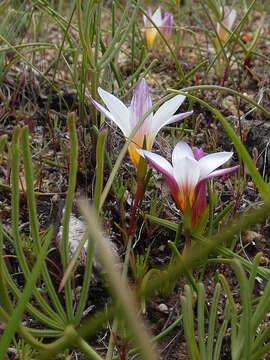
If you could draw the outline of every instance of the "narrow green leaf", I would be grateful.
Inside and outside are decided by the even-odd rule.
[[[240,327],[238,335],[238,344],[243,344],[243,348],[241,352],[239,349],[239,360],[243,358],[249,360],[251,359],[252,334],[251,323],[251,297],[250,290],[247,278],[243,269],[239,261],[233,258],[232,264],[234,271],[237,277],[240,288],[240,292],[242,307],[242,317],[240,323]]]
[[[207,360],[212,360],[213,358],[213,350],[215,333],[216,325],[218,310],[218,302],[219,300],[221,287],[219,283],[217,283],[215,289],[211,308],[209,321],[208,332],[208,338],[206,351],[207,355]]]
[[[99,209],[100,199],[103,187],[104,167],[104,152],[107,134],[107,130],[103,130],[99,135],[98,137],[96,153],[96,177],[95,188],[94,203],[96,211],[100,210]]]
[[[224,319],[222,324],[219,330],[216,342],[214,351],[213,360],[219,360],[221,356],[221,350],[222,342],[226,333],[227,328],[228,324],[228,320],[229,304],[230,303],[226,302],[224,313],[225,313]]]
[[[0,359],[4,359],[7,349],[11,341],[21,322],[22,317],[26,306],[31,296],[37,280],[40,274],[41,268],[47,254],[48,247],[52,238],[53,229],[51,228],[47,235],[43,246],[40,250],[40,252],[38,255],[37,260],[27,281],[25,287],[21,296],[10,318],[8,325],[3,334],[0,341]]]
[[[8,139],[7,135],[4,135],[0,137],[0,154],[4,149],[5,147],[8,143]]]
[[[192,305],[193,303],[191,286],[185,285],[185,296],[181,296],[181,303],[183,319],[185,335],[186,340],[189,353],[192,360],[199,360],[200,358],[198,348],[196,342],[194,329],[194,325],[193,310]]]
[[[255,281],[256,276],[257,276],[259,264],[260,264],[260,261],[263,255],[263,253],[261,252],[259,253],[257,253],[253,261],[253,265],[251,270],[250,275],[248,282],[249,282],[249,286],[250,296],[252,297]]]
[[[173,254],[176,258],[183,266],[183,272],[185,275],[187,279],[190,283],[194,291],[197,292],[197,286],[195,280],[189,270],[185,268],[184,264],[183,257],[179,252],[174,243],[170,241],[168,241],[168,244]]]
[[[2,223],[0,220],[0,295],[0,304],[3,309],[9,314],[11,314],[13,309],[12,303],[8,293],[7,285],[4,270],[4,261],[5,261],[3,257],[3,238],[2,227]]]
[[[234,200],[230,202],[216,217],[213,221],[213,228],[216,228],[221,221],[225,218],[227,214],[229,214],[231,210],[234,206],[235,205],[235,201]]]
[[[188,79],[194,76],[206,65],[208,61],[207,60],[203,60],[202,62],[197,65],[191,70],[186,74],[185,73],[184,79],[181,79],[175,86],[175,87],[179,87],[183,85]]]
[[[201,360],[207,360],[206,354],[205,337],[205,321],[204,317],[205,299],[205,291],[203,283],[199,283],[197,287],[198,289],[198,301],[197,305],[198,321],[198,335],[199,349]]]
[[[75,113],[69,113],[67,120],[67,124],[69,133],[70,143],[70,161],[69,178],[69,182],[67,194],[65,203],[65,207],[63,223],[63,235],[61,241],[60,251],[62,263],[64,271],[67,269],[69,261],[69,224],[70,216],[72,209],[73,199],[76,186],[78,163],[78,141],[76,129]],[[72,300],[73,299],[70,280],[67,280],[65,287],[65,295],[68,319],[71,321],[73,317],[73,313]]]
[[[266,315],[270,310],[270,282],[269,280],[265,288],[262,296],[259,303],[256,308],[254,315],[253,313],[252,322],[252,333],[254,334],[256,331],[258,327],[265,317]]]
[[[174,222],[151,215],[146,215],[147,218],[153,223],[169,229],[173,231],[177,232],[178,226],[178,224],[174,223]]]

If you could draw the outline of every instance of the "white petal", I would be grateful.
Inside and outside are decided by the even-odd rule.
[[[172,166],[166,159],[159,155],[152,152],[140,149],[137,149],[138,153],[143,157],[149,161],[154,168],[158,171],[159,171],[165,175],[173,177],[173,168]]]
[[[224,19],[224,23],[225,27],[229,29],[230,30],[232,30],[233,27],[237,16],[237,13],[235,9],[232,9],[228,16],[225,18]]]
[[[185,99],[186,97],[182,95],[177,95],[163,104],[157,111],[154,115],[152,122],[151,131],[152,136],[155,137],[160,129],[167,124],[168,121],[181,105]]]
[[[114,122],[116,122],[114,117],[113,116],[109,111],[96,101],[90,96],[90,99],[92,103],[96,108],[99,111],[103,113],[106,117]]]
[[[131,131],[130,127],[129,118],[129,112],[128,108],[124,105],[122,101],[113,95],[109,93],[101,88],[98,88],[98,92],[103,101],[109,110],[113,118],[114,119],[112,119],[121,130],[126,137],[128,137],[129,136]]]
[[[183,158],[190,158],[194,160],[194,155],[192,150],[188,144],[183,141],[179,141],[181,142],[178,142],[173,151],[172,156],[172,163],[174,168],[181,168],[181,162]]]
[[[188,111],[190,112],[181,113],[174,115],[170,118],[167,121],[164,125],[165,126],[169,125],[176,122],[181,122],[183,120],[187,117],[193,114],[193,111]]]
[[[156,26],[159,27],[162,25],[162,19],[161,10],[159,6],[153,15],[152,18],[152,19]]]
[[[197,161],[194,158],[188,157],[187,156],[182,158],[180,162],[177,162],[177,166],[174,166],[173,171],[174,169],[174,177],[176,180],[178,184],[179,188],[183,189],[183,192],[188,192],[188,193],[193,190],[194,190],[199,180],[200,174],[200,168]]]
[[[150,166],[151,166],[155,169],[163,174],[169,186],[171,191],[174,198],[177,199],[178,192],[179,190],[177,182],[175,178],[174,177],[174,171],[172,166],[166,159],[161,156],[151,152],[143,150],[137,150],[139,154],[147,160]]]
[[[203,157],[198,161],[200,168],[200,180],[207,178],[213,171],[225,163],[232,157],[233,153],[231,152],[220,152],[218,153],[210,154]]]
[[[143,16],[143,20],[145,28],[148,24],[148,20],[144,14]]]
[[[145,27],[151,27],[152,25],[149,20],[144,14],[143,17]],[[152,10],[150,6],[148,6],[147,9],[147,14],[151,19],[152,17]]]

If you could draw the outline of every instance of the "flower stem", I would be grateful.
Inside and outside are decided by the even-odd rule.
[[[137,188],[135,196],[133,202],[131,211],[130,222],[128,232],[128,238],[133,238],[134,234],[136,221],[136,217],[138,205],[140,201],[141,197],[143,193],[144,187],[144,178],[138,177],[137,180]]]
[[[135,196],[133,200],[131,211],[130,222],[128,232],[128,239],[125,256],[122,272],[122,278],[127,277],[128,267],[129,262],[130,262],[132,270],[134,277],[136,276],[135,262],[134,255],[132,249],[132,241],[134,236],[136,221],[136,217],[138,205],[144,192],[144,183],[146,171],[145,172],[144,168],[142,164],[141,168],[143,171],[138,170],[137,179],[137,188]],[[114,334],[116,333],[118,326],[118,322],[116,316],[113,321],[106,358],[106,360],[111,360],[112,358],[114,346]]]
[[[189,228],[185,230],[185,244],[184,249],[182,254],[184,255],[182,256],[186,256],[188,253],[190,249],[191,245],[191,231]]]

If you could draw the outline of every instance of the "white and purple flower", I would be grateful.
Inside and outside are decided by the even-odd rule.
[[[163,174],[170,188],[173,198],[184,215],[187,209],[191,209],[191,227],[195,228],[207,208],[207,179],[226,175],[236,171],[239,166],[216,170],[218,168],[229,160],[233,154],[232,152],[222,152],[205,155],[202,149],[196,147],[192,149],[184,141],[180,141],[173,150],[172,157],[172,164],[161,156],[151,152],[143,150],[138,150],[141,156],[145,158],[152,167]]]
[[[98,92],[108,110],[93,99],[91,99],[93,105],[120,128],[126,138],[128,138],[137,124],[142,118],[152,107],[152,102],[148,86],[145,79],[143,77],[138,83],[134,91],[133,97],[130,106],[126,107],[120,99],[109,93],[101,88],[98,88]],[[192,111],[187,112],[174,115],[185,99],[185,96],[181,95],[177,95],[163,104],[153,115],[152,111],[145,120],[133,138],[128,148],[129,154],[136,167],[138,167],[140,156],[136,149],[143,147],[144,139],[146,139],[146,149],[151,150],[156,136],[161,128],[172,123],[180,121],[193,113]]]
[[[231,9],[227,6],[224,6],[223,13],[223,20],[222,22],[223,26],[219,23],[217,23],[217,32],[219,37],[223,44],[224,43],[227,41],[229,35],[229,31],[232,31],[234,27],[236,21],[237,15],[237,13],[235,9]]]
[[[156,26],[157,27],[161,30],[164,36],[168,39],[170,39],[172,35],[173,27],[173,14],[168,12],[165,12],[163,19],[162,16],[160,7],[158,7],[156,11],[152,15],[152,10],[150,6],[148,6],[147,11],[148,16],[149,16]],[[146,16],[143,17],[144,20],[145,30],[145,38],[146,44],[148,49],[152,49],[155,42],[156,36],[157,38],[158,33],[157,29],[156,29]]]

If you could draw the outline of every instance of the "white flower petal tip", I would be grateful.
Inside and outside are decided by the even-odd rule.
[[[156,26],[159,27],[162,25],[162,18],[161,9],[159,6],[156,11],[154,13],[152,17],[152,19]]]
[[[227,6],[225,6],[224,9],[224,15],[223,22],[225,26],[226,27],[230,30],[232,30],[235,23],[237,17],[237,13],[235,9],[233,8],[231,9]]]
[[[180,105],[179,103],[179,106],[183,103],[186,98],[186,96],[182,94],[179,94],[174,97],[178,102],[179,100]]]
[[[232,157],[233,153],[234,152],[221,152],[217,153],[209,154],[201,158],[198,162],[200,166],[201,170],[201,179],[206,178],[215,170],[224,164]]]
[[[182,141],[178,142],[173,151],[172,156],[172,162],[174,167],[181,167],[181,163],[184,158],[189,158],[194,160],[194,156],[193,152],[191,148],[186,142]]]
[[[98,108],[97,109],[102,112],[120,128],[125,137],[129,136],[131,131],[129,121],[129,110],[123,103],[120,99],[101,88],[99,86],[98,91],[98,93],[106,106],[109,109],[107,110],[95,101],[94,105]]]
[[[89,96],[89,98],[91,102],[96,108],[96,109],[102,113],[109,119],[114,122],[115,122],[115,120],[113,116],[109,111],[96,101],[94,100],[92,96]]]

